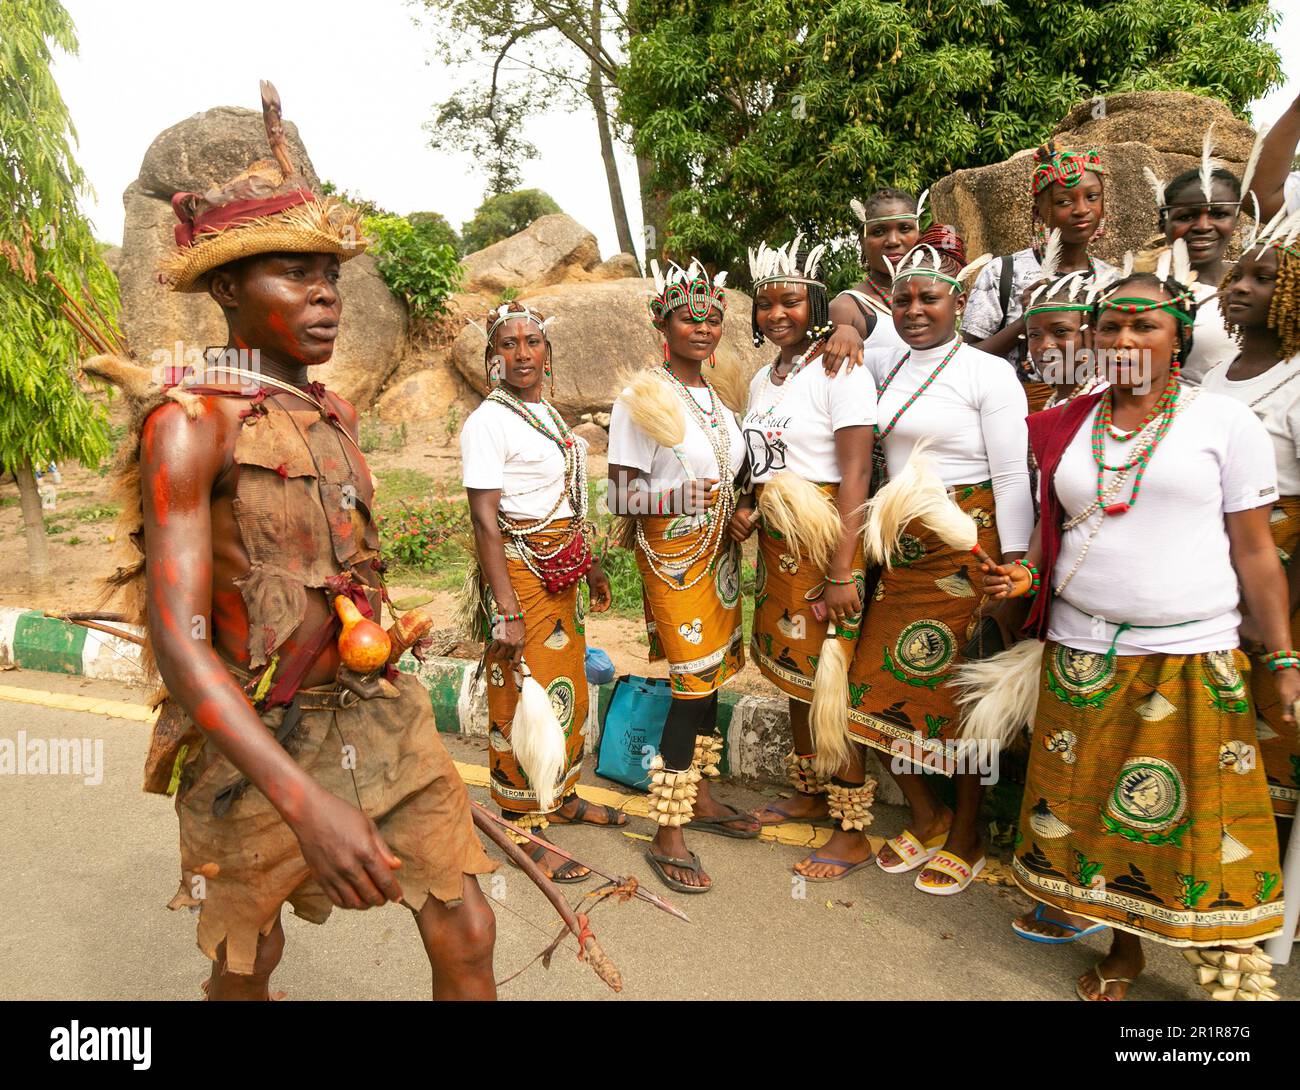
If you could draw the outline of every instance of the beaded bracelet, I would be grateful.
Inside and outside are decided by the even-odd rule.
[[[833,585],[855,585],[855,580],[851,577],[847,579],[836,579],[827,575],[825,578],[825,582]]]
[[[1265,664],[1270,671],[1279,672],[1284,669],[1300,669],[1300,657],[1290,656],[1284,656],[1264,659]]]
[[[1041,586],[1041,575],[1037,567],[1021,558],[1013,562],[1019,565],[1028,571],[1031,577],[1031,583],[1030,587],[1025,594],[1026,597],[1033,597],[1037,595]]]
[[[1280,659],[1295,659],[1300,660],[1300,652],[1293,649],[1284,649],[1267,653],[1261,656],[1261,660],[1266,663]]]
[[[494,626],[500,623],[509,623],[515,621],[520,621],[524,619],[524,612],[521,608],[517,613],[507,614],[493,614],[491,623]]]

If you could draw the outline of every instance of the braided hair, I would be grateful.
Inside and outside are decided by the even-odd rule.
[[[1300,353],[1300,253],[1291,248],[1278,246],[1273,249],[1277,256],[1277,273],[1266,321],[1267,328],[1278,334],[1282,359],[1289,359]],[[1240,344],[1242,333],[1239,325],[1231,322],[1225,314],[1223,324]],[[1220,286],[1221,297],[1227,290],[1233,271],[1230,267]]]

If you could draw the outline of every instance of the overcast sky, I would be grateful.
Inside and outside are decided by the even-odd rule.
[[[145,149],[159,132],[193,114],[220,104],[259,108],[258,79],[271,78],[281,94],[286,119],[296,122],[319,175],[397,212],[438,211],[458,229],[481,201],[485,180],[466,157],[431,151],[422,125],[455,87],[451,76],[430,57],[428,34],[413,23],[414,9],[401,0],[315,0],[307,5],[278,0],[223,0],[215,7],[184,7],[171,0],[63,0],[76,25],[81,50],[76,58],[59,55],[54,71],[79,136],[78,159],[96,192],[83,203],[101,239],[120,244],[123,220],[122,192],[137,175]],[[541,155],[523,164],[523,186],[541,188],[597,235],[604,257],[618,250],[593,118],[587,113],[561,110],[531,122],[528,133]],[[1300,4],[1287,2],[1283,25],[1274,34],[1288,78],[1287,86],[1255,105],[1254,121],[1272,121],[1300,89]],[[621,148],[621,174],[635,233],[640,220],[636,171],[630,152]]]

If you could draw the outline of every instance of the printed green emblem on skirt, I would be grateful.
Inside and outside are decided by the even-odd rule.
[[[827,631],[827,621],[817,621],[810,606],[823,592],[825,573],[790,553],[779,535],[760,522],[751,653],[761,672],[788,696],[806,703],[811,702],[814,673]],[[852,573],[861,600],[866,590],[865,567],[860,543],[854,555]],[[852,625],[843,626],[838,636],[846,642],[846,653],[851,657],[858,634],[859,616]],[[839,490],[836,484],[818,486],[834,497]]]
[[[970,554],[951,549],[917,520],[905,527],[890,570],[883,572],[865,616],[849,674],[849,730],[857,740],[885,752],[904,750],[919,761],[925,752],[945,754],[945,743],[955,737],[959,724],[954,691],[947,683],[961,656],[980,597],[975,585],[979,569]],[[981,546],[993,556],[999,555],[991,482],[954,488],[950,495],[976,521]]]
[[[1247,655],[1234,649],[1197,655],[1112,656],[1047,643],[1013,869],[1019,886],[1039,901],[1175,946],[1245,944],[1278,932],[1283,909],[1277,838],[1263,769],[1256,752]]]

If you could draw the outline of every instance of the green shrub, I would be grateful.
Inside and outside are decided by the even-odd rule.
[[[462,244],[466,253],[472,253],[520,232],[541,216],[561,212],[560,206],[548,195],[539,189],[526,189],[490,196],[479,206],[473,218],[462,227]]]
[[[448,298],[459,289],[464,275],[455,247],[449,243],[434,241],[438,234],[437,225],[429,223],[419,226],[398,215],[367,216],[363,221],[364,232],[375,242],[372,250],[380,275],[391,290],[405,299],[413,315],[420,318],[433,318],[446,314]]]
[[[376,516],[376,523],[380,533],[384,557],[391,563],[424,571],[442,571],[457,565],[462,575],[468,559],[465,553],[465,543],[471,530],[468,502],[464,499],[435,499],[402,504],[398,514]]]

